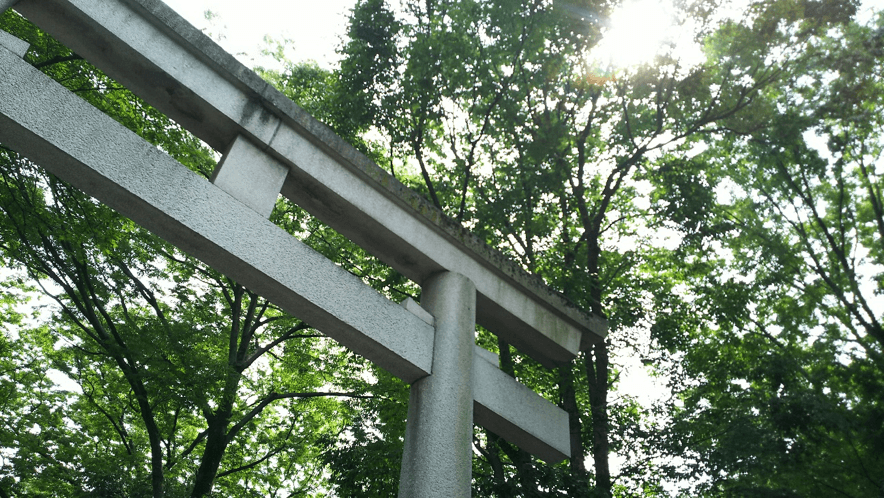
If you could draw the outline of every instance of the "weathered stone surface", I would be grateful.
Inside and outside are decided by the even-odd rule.
[[[0,0],[0,13],[4,12],[10,8],[11,8],[20,0]]]
[[[266,218],[270,216],[288,172],[288,168],[272,157],[258,149],[250,140],[240,135],[235,140],[218,165],[210,180],[214,184]]]
[[[469,498],[471,488],[473,419],[473,380],[476,288],[466,276],[444,271],[426,280],[422,292],[422,305],[435,319],[436,327],[434,345],[432,375],[413,383],[411,387],[404,450],[400,476],[399,498]]]
[[[408,297],[403,301],[401,303],[402,306],[410,312],[414,314],[430,325],[435,326],[434,317],[428,312],[424,309],[416,302],[412,298]]]
[[[409,383],[431,373],[433,328],[418,317],[374,291],[362,281],[319,254],[203,178],[194,173],[9,52],[0,47],[0,141],[172,243],[272,301]]]
[[[477,286],[477,322],[549,367],[565,361],[606,335],[606,321],[581,311],[451,220],[366,158],[245,67],[158,0],[24,0],[16,7],[32,20],[217,149],[225,150],[240,134],[290,168],[282,193],[419,284],[440,270],[466,274]]]
[[[474,388],[474,406],[473,415],[475,423],[490,430],[501,437],[549,463],[556,463],[570,457],[569,420],[566,412],[540,396],[499,369],[495,358],[493,364],[490,360],[496,356],[478,347],[481,351],[476,351],[473,368]]]
[[[0,45],[6,48],[22,59],[29,48],[29,44],[26,42],[0,29]],[[4,10],[2,4],[0,4],[0,15]]]

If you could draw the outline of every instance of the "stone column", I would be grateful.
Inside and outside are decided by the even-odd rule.
[[[0,13],[4,12],[15,5],[20,0],[0,0]]]
[[[445,272],[433,276],[425,282],[422,291],[421,306],[435,317],[435,331],[432,374],[417,381],[411,385],[405,444],[400,477],[399,498],[469,498],[471,491],[472,439],[473,431],[473,387],[472,371],[475,337],[475,312],[476,292],[474,284],[465,276],[451,272]]]

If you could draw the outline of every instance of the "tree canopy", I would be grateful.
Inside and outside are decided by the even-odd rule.
[[[881,496],[884,488],[884,204],[882,170],[884,14],[860,24],[853,0],[760,0],[734,18],[720,18],[715,2],[676,2],[679,19],[702,47],[705,59],[697,64],[681,61],[677,50],[661,50],[653,61],[610,73],[588,57],[606,33],[604,21],[618,5],[606,2],[358,0],[352,13],[339,68],[330,72],[306,62],[258,73],[444,212],[587,311],[608,317],[610,336],[554,370],[545,368],[503,340],[480,329],[477,343],[499,354],[501,368],[569,413],[572,459],[549,466],[487,430],[475,429],[472,491],[477,496],[783,496]],[[201,264],[3,146],[0,153],[0,254],[5,270],[0,302],[0,496],[389,496],[396,493],[407,408],[407,386],[225,276]],[[0,27],[32,44],[26,60],[196,172],[211,176],[215,154],[183,129],[9,10]],[[418,298],[421,289],[288,201],[279,201],[271,219],[392,299]],[[619,392],[628,361],[635,357],[667,390],[650,405]],[[29,312],[27,302],[40,294],[53,303]]]

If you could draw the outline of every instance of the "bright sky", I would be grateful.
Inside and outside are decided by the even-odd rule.
[[[651,60],[664,43],[673,41],[673,31],[674,15],[671,2],[655,0],[626,0],[620,8],[613,12],[607,22],[607,29],[601,42],[592,52],[604,66],[619,68],[627,67]]]
[[[255,0],[248,2],[237,0],[165,0],[167,4],[198,28],[208,33],[224,48],[250,67],[259,64],[266,66],[272,65],[272,61],[260,57],[265,35],[281,40],[285,38],[293,40],[293,50],[286,55],[293,61],[312,59],[329,69],[339,60],[335,51],[346,29],[347,17],[356,0],[324,0],[320,2],[301,0]],[[649,60],[664,41],[672,41],[674,31],[671,24],[672,16],[670,2],[666,0],[627,0],[622,8],[613,14],[610,20],[610,30],[599,51],[606,60],[619,68]],[[207,20],[205,14],[208,9],[216,16],[214,20]]]
[[[272,59],[260,57],[261,49],[265,47],[264,38],[266,34],[278,40],[285,38],[293,40],[293,46],[286,56],[293,61],[314,60],[326,68],[332,68],[339,59],[335,51],[345,33],[348,13],[357,0],[254,0],[247,2],[240,0],[165,0],[165,2],[198,28],[210,34],[225,49],[236,56],[248,67],[259,65],[274,67]],[[677,43],[677,54],[687,63],[698,62],[699,51],[690,49],[690,26],[673,26],[673,10],[671,0],[625,0],[622,7],[613,13],[608,23],[609,28],[602,43],[593,52],[603,66],[626,67],[651,60],[663,43]],[[872,9],[881,9],[884,0],[866,0],[861,3],[859,19],[863,22],[870,18]],[[218,16],[213,21],[206,20],[205,13],[208,9]],[[746,2],[742,0],[729,4],[733,6]]]
[[[247,2],[240,0],[163,0],[192,24],[207,33],[226,50],[235,55],[248,67],[259,65],[270,66],[272,62],[259,57],[262,48],[266,47],[264,40],[265,34],[277,39],[289,38],[294,41],[294,49],[286,55],[291,61],[314,60],[324,67],[330,68],[339,60],[335,50],[346,29],[346,19],[356,0],[252,0]],[[218,16],[214,21],[208,21],[204,14],[208,9]]]
[[[593,49],[591,56],[604,68],[620,69],[651,61],[656,54],[666,45],[674,46],[674,52],[684,66],[702,63],[704,58],[699,46],[693,42],[693,34],[696,28],[691,21],[678,25],[676,19],[677,14],[671,0],[624,0],[621,6],[613,12],[607,22],[607,29],[600,44]],[[733,0],[729,2],[723,2],[715,17],[719,19],[740,18],[749,0]],[[863,0],[858,10],[857,21],[864,25],[872,18],[874,12],[884,8],[884,0]]]
[[[329,69],[339,60],[335,51],[346,29],[347,17],[356,0],[324,0],[320,2],[301,0],[254,0],[246,3],[239,0],[165,0],[167,4],[198,28],[210,34],[224,48],[250,67],[259,64],[266,66],[272,65],[272,61],[260,57],[265,35],[278,39],[287,38],[293,40],[294,49],[286,55],[293,61],[312,59]],[[605,62],[618,67],[630,66],[651,59],[662,43],[676,41],[674,37],[686,31],[672,28],[672,4],[667,0],[626,0],[622,8],[611,16],[605,40],[596,52]],[[205,14],[208,9],[217,16],[213,21],[207,20]]]

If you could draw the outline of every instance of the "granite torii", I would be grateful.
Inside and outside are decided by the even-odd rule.
[[[466,497],[470,495],[472,426],[475,422],[550,463],[570,456],[568,414],[496,368],[497,356],[474,345],[476,322],[549,367],[565,362],[606,335],[607,322],[577,308],[435,209],[241,64],[159,0],[0,0],[0,12],[12,7],[224,155],[209,183],[21,60],[29,46],[0,30],[0,141],[172,243],[257,292],[412,385],[399,492],[402,497]],[[422,304],[409,300],[398,306],[267,220],[280,193],[422,286]]]

